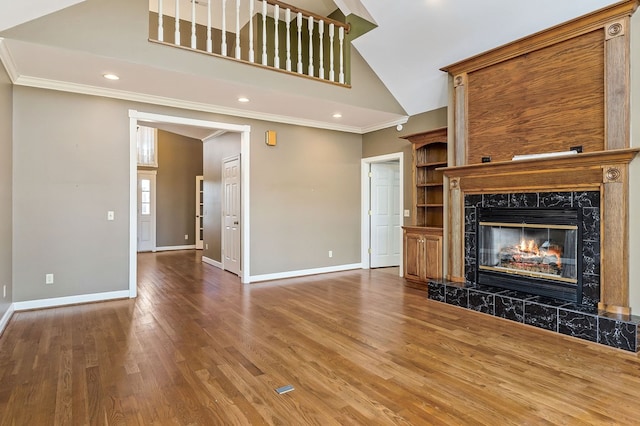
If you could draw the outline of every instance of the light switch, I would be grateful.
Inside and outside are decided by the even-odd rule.
[[[406,209],[404,211],[404,217],[410,217],[410,210]]]
[[[107,216],[107,220],[109,221],[113,221],[115,217],[115,215],[114,211],[108,211]]]

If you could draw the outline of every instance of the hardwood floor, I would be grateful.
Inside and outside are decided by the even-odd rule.
[[[636,355],[427,300],[424,293],[406,287],[395,269],[360,270],[242,286],[235,276],[200,262],[200,253],[187,251],[139,255],[139,297],[135,299],[15,313],[0,341],[0,425],[309,425],[351,424],[356,425],[442,425],[637,424],[640,415],[640,361]],[[274,389],[289,384],[296,390],[279,396]]]

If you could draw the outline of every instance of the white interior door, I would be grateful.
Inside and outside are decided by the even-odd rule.
[[[370,267],[376,267],[398,266],[400,262],[401,230],[401,214],[399,201],[400,193],[400,170],[398,162],[386,162],[384,163],[371,163],[371,170],[370,191],[371,195],[370,201],[371,205],[370,222],[371,244]]]
[[[241,270],[240,259],[240,241],[241,235],[240,212],[240,159],[238,155],[224,160],[223,165],[223,233],[222,249],[223,269],[239,275]]]
[[[156,228],[155,224],[156,220],[156,171],[139,171],[137,178],[137,228],[138,232],[137,239],[137,252],[156,251]]]
[[[203,249],[204,217],[204,181],[203,176],[196,176],[196,200],[195,237],[195,243],[196,249]]]

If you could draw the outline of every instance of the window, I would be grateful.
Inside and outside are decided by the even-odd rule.
[[[157,158],[157,129],[142,126],[138,126],[137,131],[137,160],[138,166],[151,167],[158,167]]]
[[[141,215],[151,215],[151,184],[149,179],[140,179],[140,194],[141,196],[140,201],[141,211]]]

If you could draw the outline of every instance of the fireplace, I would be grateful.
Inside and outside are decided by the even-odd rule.
[[[477,208],[476,234],[477,238],[477,246],[476,283],[545,296],[576,303],[582,303],[582,274],[578,273],[582,268],[582,252],[581,210],[574,208]]]
[[[600,191],[578,191],[574,192],[541,192],[472,194],[464,196],[464,245],[465,281],[472,284],[489,286],[536,296],[551,298],[584,306],[597,307],[600,300],[600,260],[601,230]]]

